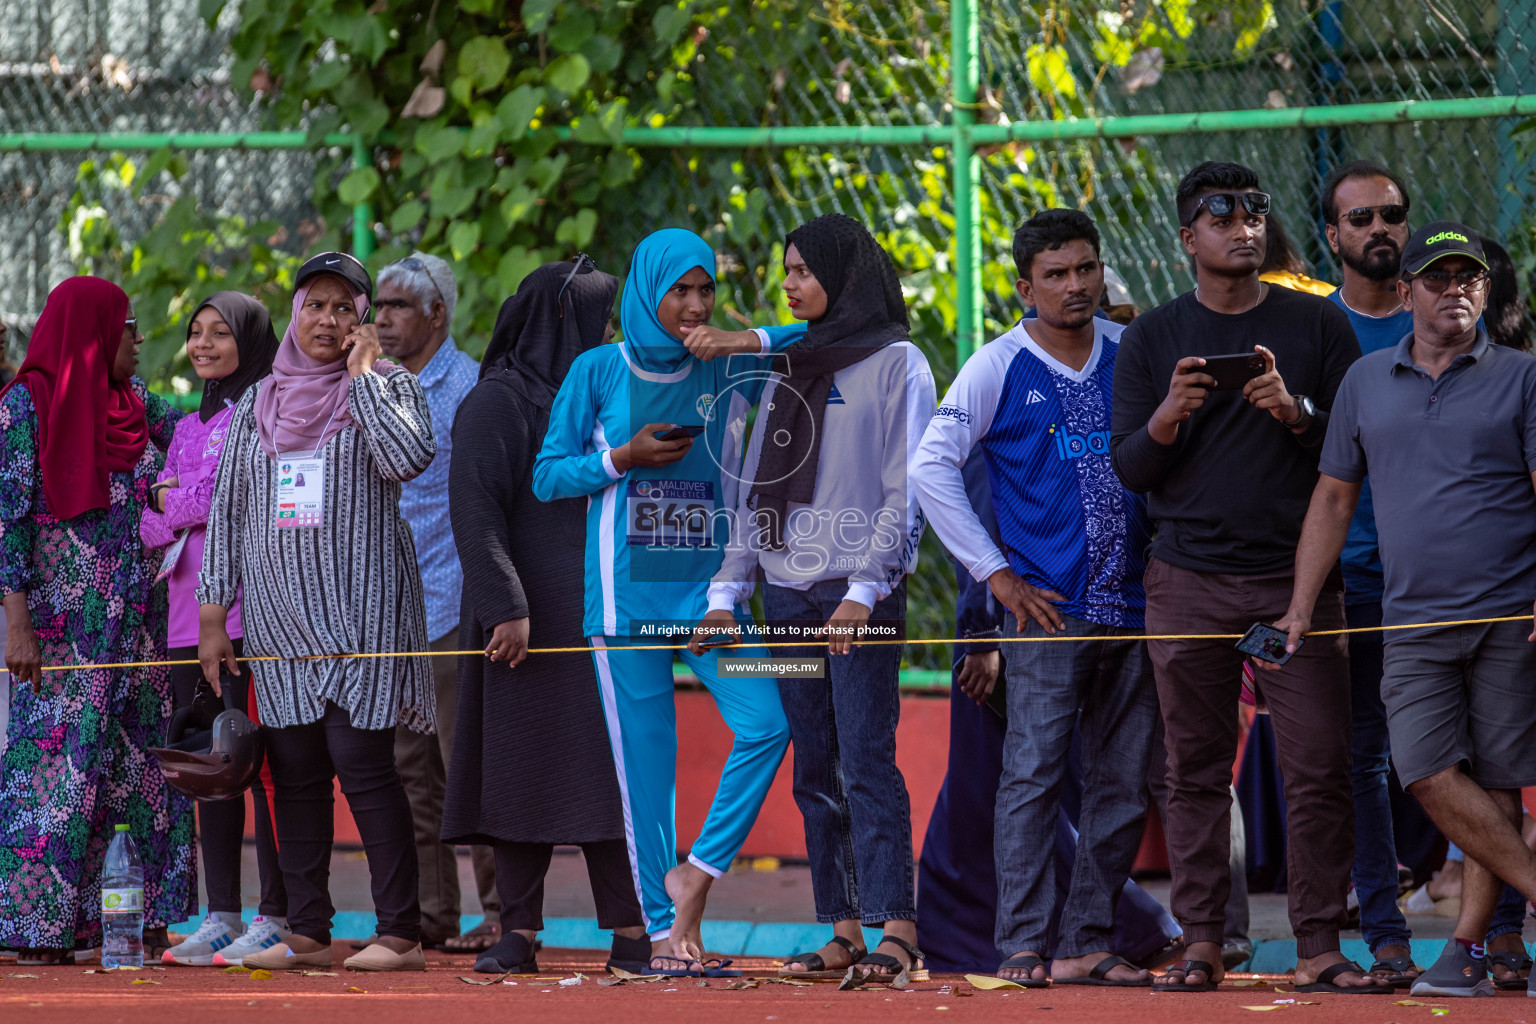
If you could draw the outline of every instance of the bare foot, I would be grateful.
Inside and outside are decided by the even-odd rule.
[[[314,939],[294,933],[290,935],[285,943],[294,954],[304,954],[318,952],[328,948]]]
[[[996,972],[996,976],[1006,980],[1017,981],[1030,980],[1043,981],[1049,978],[1045,967],[1042,963],[1029,970],[1019,967],[1002,967]],[[1024,950],[1010,955],[1007,959],[1011,960],[1015,957],[1029,956],[1038,958],[1038,954],[1032,950]]]
[[[397,954],[404,954],[414,949],[419,943],[401,937],[391,936],[378,936],[374,942]]]
[[[1093,969],[1103,960],[1114,955],[1105,949],[1074,958],[1058,958],[1053,961],[1051,967],[1051,978],[1088,978]],[[1104,975],[1107,980],[1120,981],[1146,981],[1150,976],[1150,972],[1124,964],[1117,964]]]
[[[1334,950],[1316,957],[1298,960],[1294,975],[1295,985],[1302,986],[1315,983],[1322,972],[1333,965],[1348,962],[1340,951]],[[1331,980],[1331,984],[1343,988],[1390,988],[1383,979],[1358,971],[1352,970],[1340,974]]]
[[[700,959],[703,953],[701,931],[701,924],[709,890],[713,881],[712,876],[690,863],[683,863],[671,869],[665,876],[665,888],[675,907],[674,920],[668,941],[673,955],[686,959]]]
[[[1436,901],[1461,897],[1462,889],[1463,863],[1458,861],[1446,861],[1440,871],[1435,874],[1426,886],[1427,894]]]
[[[1223,949],[1219,943],[1211,942],[1195,942],[1187,947],[1179,960],[1162,975],[1154,979],[1153,986],[1199,986],[1208,982],[1220,984],[1224,977],[1221,954]],[[1188,961],[1199,961],[1212,965],[1212,975],[1200,969],[1186,971],[1176,965]]]

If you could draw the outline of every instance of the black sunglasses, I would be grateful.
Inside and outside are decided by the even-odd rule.
[[[573,258],[573,268],[565,278],[561,288],[557,294],[557,307],[559,314],[563,319],[563,307],[560,302],[564,292],[573,279],[581,270],[584,265],[590,266],[594,270],[596,270],[595,260],[584,252],[579,252],[577,256]]]
[[[396,265],[411,271],[420,271],[425,273],[438,295],[438,299],[446,306],[446,299],[441,289],[424,261],[416,257],[410,257],[397,261]]]
[[[1488,278],[1488,271],[1482,268],[1455,273],[1437,270],[1423,272],[1410,279],[1422,282],[1428,291],[1435,294],[1444,293],[1454,281],[1465,294],[1480,289]]]
[[[1271,208],[1271,198],[1269,194],[1255,191],[1243,193],[1214,193],[1201,198],[1183,225],[1187,227],[1197,218],[1201,209],[1205,209],[1215,218],[1224,218],[1232,215],[1240,203],[1251,215],[1262,216],[1268,214]]]
[[[1346,221],[1352,226],[1358,229],[1369,227],[1374,221],[1378,213],[1386,225],[1400,225],[1406,221],[1409,210],[1406,204],[1382,204],[1384,205],[1358,207],[1342,213],[1337,221]]]

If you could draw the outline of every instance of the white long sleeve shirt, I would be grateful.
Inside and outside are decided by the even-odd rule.
[[[816,484],[811,503],[790,503],[786,511],[783,550],[766,549],[748,504],[752,482],[756,477],[770,411],[779,394],[782,378],[775,374],[765,387],[747,450],[739,499],[731,524],[731,543],[708,591],[709,610],[729,609],[750,597],[756,581],[803,590],[822,580],[848,579],[846,598],[873,609],[916,565],[925,520],[907,469],[936,406],[936,385],[922,351],[909,342],[897,342],[835,373],[823,423]]]

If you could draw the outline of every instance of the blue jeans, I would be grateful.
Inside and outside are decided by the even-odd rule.
[[[780,679],[779,685],[793,745],[793,792],[803,817],[818,921],[825,923],[856,919],[867,925],[916,918],[909,794],[895,760],[895,734],[899,716],[900,644],[856,646],[848,655],[828,656],[824,645],[775,649],[776,657],[826,657],[826,678]],[[773,626],[794,623],[802,629],[827,622],[847,592],[846,580],[820,581],[806,591],[771,585],[764,586],[764,616]],[[875,608],[869,622],[904,628],[906,587],[900,586]]]
[[[1412,937],[1409,927],[1397,904],[1398,872],[1388,785],[1390,749],[1385,708],[1382,700],[1383,638],[1379,631],[1349,635],[1352,731],[1351,757],[1353,800],[1356,819],[1356,843],[1352,879],[1359,900],[1361,931],[1368,947],[1373,953],[1383,945],[1408,945]],[[1382,625],[1382,606],[1378,603],[1346,605],[1346,621],[1349,628],[1373,628]]]
[[[1010,644],[1006,660],[1008,727],[1003,754],[1003,772],[996,805],[994,846],[998,877],[997,948],[1005,957],[1028,949],[1053,958],[1075,957],[1112,948],[1115,904],[1131,870],[1144,828],[1147,778],[1158,704],[1145,643],[1139,640],[1101,642]],[[1078,844],[1055,950],[1046,949],[1057,891],[1053,849],[1068,754],[1075,726],[1080,732],[1084,770]],[[1064,616],[1067,636],[1112,636],[1139,633]],[[1045,636],[1044,630],[1031,619],[1021,629],[1011,613],[1004,622],[1005,635]]]

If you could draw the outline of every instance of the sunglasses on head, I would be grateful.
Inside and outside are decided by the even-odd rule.
[[[424,261],[416,257],[410,257],[397,261],[396,265],[413,272],[418,271],[425,273],[437,294],[440,301],[446,306],[446,299],[441,289]]]
[[[557,294],[557,308],[561,317],[563,317],[563,308],[560,304],[563,293],[576,275],[584,265],[589,266],[596,271],[595,259],[580,251],[577,256],[572,259],[573,266],[570,272],[565,278],[561,288]]]
[[[1224,218],[1232,215],[1240,203],[1250,214],[1261,216],[1269,214],[1271,206],[1271,196],[1266,193],[1254,191],[1242,193],[1214,193],[1201,198],[1185,223],[1185,227],[1193,223],[1203,208],[1215,218]]]
[[[1337,221],[1346,221],[1353,227],[1362,229],[1371,226],[1378,214],[1386,225],[1400,225],[1406,221],[1408,214],[1408,206],[1403,204],[1384,204],[1376,206],[1366,206],[1354,208],[1341,214]]]
[[[1465,294],[1480,289],[1488,278],[1488,270],[1481,268],[1454,273],[1441,270],[1431,270],[1415,275],[1409,280],[1420,281],[1429,292],[1437,294],[1443,293],[1455,282]]]

